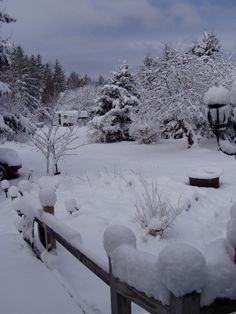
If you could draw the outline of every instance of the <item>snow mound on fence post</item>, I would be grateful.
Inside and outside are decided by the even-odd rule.
[[[39,198],[42,206],[45,207],[50,206],[48,207],[53,206],[54,206],[56,202],[56,194],[54,190],[52,189],[44,189],[40,190],[39,194]]]
[[[19,191],[23,193],[24,192],[30,192],[31,190],[31,185],[29,181],[27,180],[21,180],[18,184]]]
[[[230,93],[225,87],[221,86],[214,86],[210,88],[209,88],[207,92],[205,93],[204,98],[204,103],[207,105],[219,104],[223,104],[226,105],[230,103]]]
[[[169,300],[169,292],[165,286],[159,281],[161,280],[156,280],[156,270],[155,266],[156,262],[156,256],[139,250],[129,245],[122,245],[113,250],[111,255],[111,259],[112,269],[113,276],[143,292],[150,297],[154,297],[159,300],[164,304],[168,304]],[[155,279],[153,282],[153,277]]]
[[[165,287],[175,295],[175,296],[180,297],[192,292],[200,292],[204,285],[204,281],[206,273],[206,262],[205,258],[200,251],[193,247],[187,244],[179,243],[175,243],[167,246],[160,252],[156,266],[157,271],[160,275],[159,277]]]
[[[19,195],[19,191],[17,187],[15,186],[11,186],[8,191],[10,197],[15,198],[17,198]]]
[[[105,250],[107,254],[107,256],[111,256],[111,253],[118,247],[122,245],[128,245],[132,247],[136,248],[136,237],[132,230],[127,227],[120,225],[112,225],[107,228],[104,233],[103,238],[103,245]]]

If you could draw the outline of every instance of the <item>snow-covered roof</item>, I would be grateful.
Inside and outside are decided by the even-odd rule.
[[[56,114],[71,115],[78,115],[78,111],[76,110],[60,110],[56,112]]]
[[[225,87],[221,86],[214,86],[210,88],[207,91],[204,96],[204,101],[206,105],[222,104],[226,104],[225,105],[230,103],[230,94],[228,90]]]
[[[88,114],[87,111],[83,110],[82,110],[79,115],[79,118],[88,118]]]

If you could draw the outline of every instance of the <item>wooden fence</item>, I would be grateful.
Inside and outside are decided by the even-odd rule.
[[[208,306],[200,307],[201,295],[196,293],[192,293],[181,298],[178,298],[171,294],[170,305],[164,305],[159,301],[153,298],[149,297],[144,293],[138,290],[126,283],[121,281],[113,276],[112,271],[112,266],[109,259],[109,266],[100,264],[98,261],[95,262],[92,257],[85,253],[82,246],[78,249],[78,245],[73,245],[63,236],[57,231],[61,228],[54,228],[39,217],[34,217],[34,222],[32,225],[32,229],[33,241],[29,242],[37,255],[39,252],[34,240],[34,223],[38,223],[39,237],[48,251],[55,249],[55,241],[57,241],[79,261],[102,280],[106,284],[110,287],[111,309],[111,314],[131,314],[131,302],[133,302],[152,314],[197,314],[201,313],[208,314],[227,314],[236,311],[236,300],[222,299],[216,299],[214,303]],[[45,208],[45,211],[49,213],[53,213],[52,209]]]

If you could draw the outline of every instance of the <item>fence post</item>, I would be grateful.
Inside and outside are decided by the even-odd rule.
[[[44,189],[39,192],[39,197],[41,204],[43,208],[43,212],[48,213],[54,215],[54,206],[56,202],[56,194],[54,190],[52,189]],[[46,248],[48,252],[53,251],[51,250],[56,250],[56,241],[52,234],[47,231],[46,226],[45,227],[43,223],[43,227],[44,231],[43,233],[41,229],[41,236],[39,233],[40,240],[43,240]],[[40,231],[41,227],[39,230]]]
[[[45,243],[47,251],[49,252],[53,250],[56,250],[56,241],[52,234],[48,232],[46,228],[44,228],[45,239]],[[54,215],[54,206],[44,206],[43,209],[44,212],[47,213]]]
[[[181,298],[177,298],[174,294],[171,294],[170,305],[170,314],[200,314],[200,294],[194,293],[190,293],[192,294],[185,295],[185,296]]]
[[[109,256],[109,267],[110,285],[111,305],[111,313],[114,314],[131,314],[131,301],[126,298],[122,295],[117,292],[116,286],[116,282],[114,277],[112,273],[112,269],[111,260]]]

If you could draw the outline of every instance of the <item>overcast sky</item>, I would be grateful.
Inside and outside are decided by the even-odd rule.
[[[177,0],[38,0],[5,0],[0,4],[5,10],[16,18],[17,22],[10,25],[4,25],[1,30],[2,34],[11,36],[11,41],[22,46],[27,53],[41,54],[44,60],[53,62],[58,58],[66,72],[76,71],[81,74],[86,73],[95,77],[101,74],[108,76],[124,60],[134,67],[141,63],[145,54],[150,53],[154,55],[158,54],[163,43],[171,43],[175,45],[184,45],[201,37],[204,31],[215,31],[225,51],[236,50],[236,0]]]

